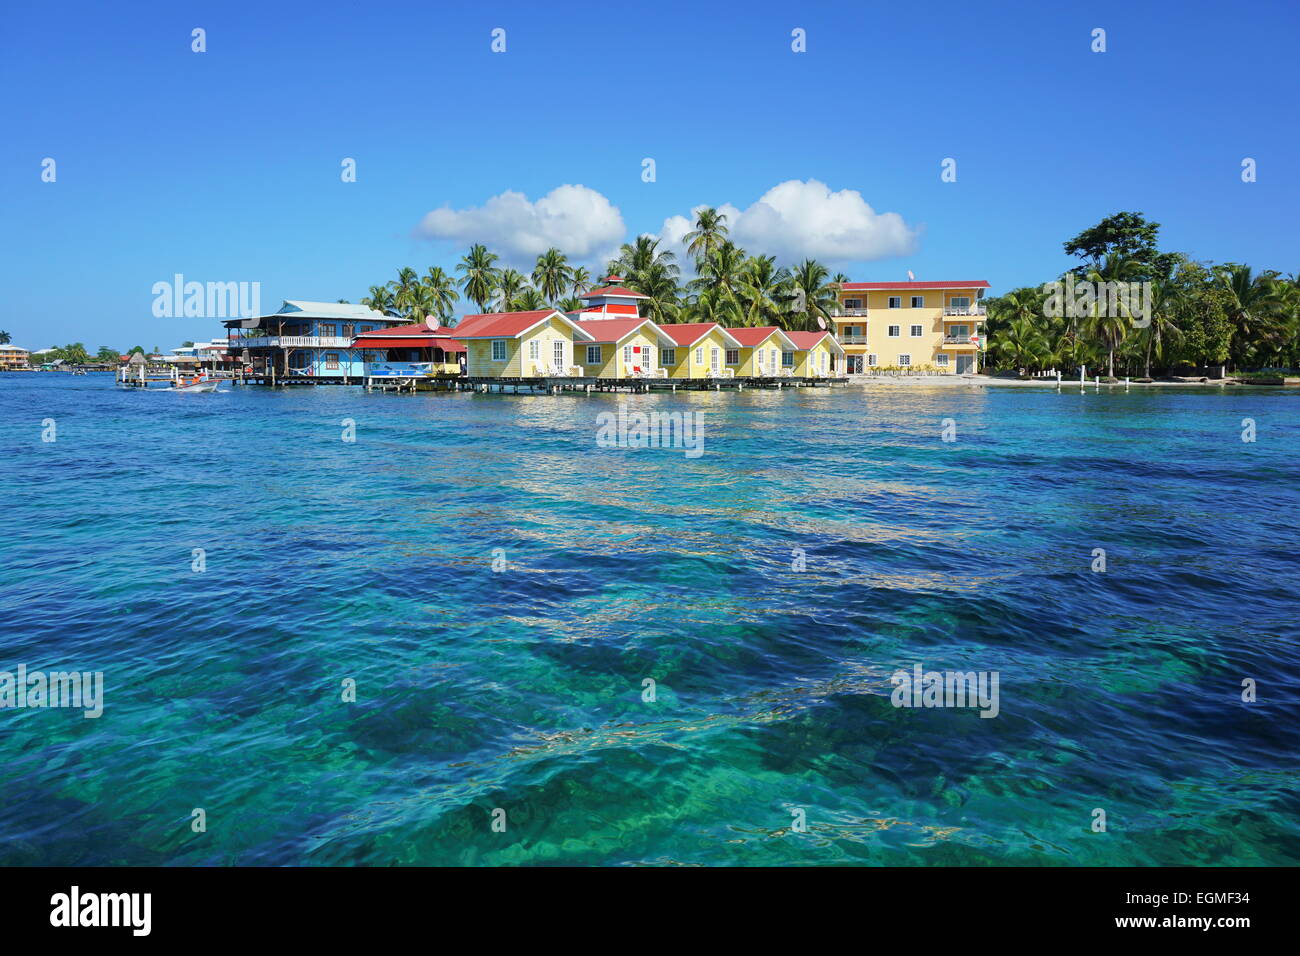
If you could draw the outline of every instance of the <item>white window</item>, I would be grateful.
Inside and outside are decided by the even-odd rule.
[[[828,353],[821,353],[821,369],[824,374],[828,371]]]
[[[757,364],[757,369],[760,375],[765,371],[765,356],[763,350],[760,349],[755,351],[755,356]]]
[[[663,350],[661,354],[662,361],[665,366],[671,366],[676,364],[675,348],[669,348]]]
[[[902,308],[902,300],[901,296],[890,296],[888,299],[888,308],[893,309]]]
[[[642,367],[646,369],[652,369],[656,367],[655,362],[655,350],[653,346],[641,346],[642,360]]]
[[[923,326],[919,325],[912,325],[910,328],[910,333],[911,337],[921,337],[923,334]]]
[[[783,367],[793,367],[795,353],[792,351],[784,351],[782,354],[782,363]]]
[[[711,369],[715,372],[719,370],[720,356],[720,350],[716,347],[711,347]]]
[[[725,357],[726,364],[729,366],[733,366],[739,364],[739,349],[727,349]]]
[[[591,365],[597,365],[601,364],[602,358],[602,353],[601,346],[597,345],[587,345],[587,359],[586,364]]]
[[[491,347],[493,361],[501,362],[506,360],[506,344],[505,340],[492,340]],[[536,343],[532,343],[535,350]]]
[[[940,367],[947,367],[949,364],[949,355],[945,353],[939,353],[936,357],[936,364]]]
[[[878,365],[878,356],[875,354],[867,354],[867,364],[870,368]]]
[[[778,357],[778,349],[772,348],[768,350],[769,352],[770,362],[772,370],[775,371],[777,367]]]
[[[553,363],[556,368],[562,368],[567,364],[565,360],[565,343],[563,339],[555,339],[553,345]]]
[[[901,367],[909,367],[911,364],[911,358],[910,354],[900,354],[898,357],[898,365]]]
[[[625,345],[623,348],[623,363],[626,368],[631,368],[633,363],[632,356],[632,345]]]
[[[697,347],[695,351],[695,364],[703,364],[703,347]]]
[[[887,335],[890,337],[899,337],[901,332],[901,327],[897,325],[888,325]]]
[[[911,296],[911,308],[924,308],[925,301],[923,296]]]
[[[534,339],[529,342],[529,359],[536,360],[540,358],[539,346],[539,339]]]

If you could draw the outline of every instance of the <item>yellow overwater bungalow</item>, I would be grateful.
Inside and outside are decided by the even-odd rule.
[[[735,377],[775,378],[781,376],[794,376],[795,358],[798,348],[789,335],[777,326],[732,328],[727,330],[740,344],[740,348],[734,350],[726,356],[728,367],[733,368]]]
[[[592,337],[591,341],[576,344],[576,365],[580,366],[584,377],[603,379],[637,379],[668,378],[669,371],[658,363],[660,356],[676,347],[676,342],[651,320],[634,316],[629,318],[580,319],[578,325]]]
[[[809,378],[829,378],[843,376],[846,351],[829,331],[792,331],[787,334],[797,347],[795,355],[793,373],[796,377]]]
[[[530,311],[467,315],[451,330],[455,338],[466,345],[466,376],[470,379],[533,379],[583,376],[583,368],[575,363],[574,348],[594,342],[595,337],[563,312],[552,309]]]
[[[665,324],[657,327],[673,341],[672,347],[663,349],[659,357],[661,367],[665,369],[669,379],[735,378],[735,368],[727,365],[727,359],[743,347],[731,332],[716,322],[684,324]]]

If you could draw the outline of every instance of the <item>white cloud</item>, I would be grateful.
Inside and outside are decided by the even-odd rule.
[[[481,242],[500,254],[507,263],[531,267],[537,255],[552,247],[558,248],[574,261],[594,261],[624,240],[627,230],[619,210],[600,193],[583,185],[560,185],[533,203],[521,192],[507,191],[491,198],[481,206],[458,210],[447,207],[433,210],[425,215],[416,230],[418,236],[467,244]]]
[[[812,178],[806,182],[793,180],[780,183],[743,211],[728,203],[716,208],[727,216],[729,238],[752,254],[774,255],[785,264],[809,257],[832,263],[872,260],[915,253],[920,230],[908,226],[898,213],[877,213],[856,190],[831,191],[827,185]],[[701,206],[693,209],[690,217],[675,215],[666,219],[659,233],[662,246],[673,250],[684,265],[688,263],[681,237],[690,229]]]

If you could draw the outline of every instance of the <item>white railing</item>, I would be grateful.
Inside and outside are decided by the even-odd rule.
[[[986,316],[986,309],[981,307],[950,307],[944,307],[943,313],[945,317],[949,316],[958,317],[979,317],[981,318]]]
[[[294,348],[350,348],[353,342],[350,338],[339,336],[265,336],[257,337],[234,338],[230,340],[230,347],[234,349],[271,347]]]
[[[840,308],[832,311],[832,316],[867,317],[869,309],[863,308]]]
[[[969,336],[945,336],[943,339],[943,345],[963,345],[976,346],[977,343],[971,341]]]
[[[865,345],[868,344],[866,335],[857,335],[841,334],[836,336],[837,341],[843,344]]]

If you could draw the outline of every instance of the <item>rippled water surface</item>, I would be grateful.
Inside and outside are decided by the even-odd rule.
[[[212,396],[116,392],[109,376],[0,375],[3,515],[0,668],[102,670],[106,695],[102,718],[60,709],[0,709],[0,862],[11,864],[1294,864],[1300,861],[1299,627],[1300,394],[1294,390],[1081,392],[1075,389],[893,388],[603,396],[368,395],[356,388],[236,389]],[[705,454],[596,447],[596,416],[623,400],[637,408],[704,412]],[[894,708],[890,675],[919,662],[927,669],[999,672],[1000,710]],[[1257,681],[1258,701],[1241,702],[1244,678]],[[1258,441],[1241,441],[1242,419],[1255,419]],[[942,419],[955,420],[957,441],[941,442]],[[1107,572],[1092,572],[1094,548],[1106,549]],[[192,832],[193,809],[206,810],[207,832]],[[506,810],[507,832],[492,831],[493,808]],[[58,440],[42,442],[42,420],[53,418]],[[356,442],[342,442],[344,418],[356,421]],[[1106,810],[1107,832],[1093,832],[1094,809]],[[341,700],[345,680],[356,680],[356,703]],[[206,571],[192,571],[194,548],[206,552]],[[790,830],[802,808],[808,832]]]

